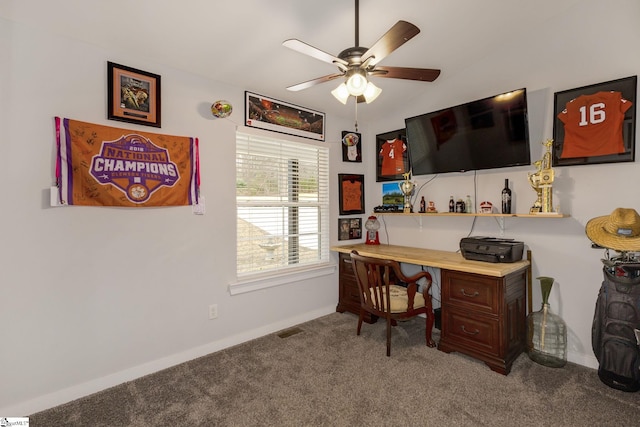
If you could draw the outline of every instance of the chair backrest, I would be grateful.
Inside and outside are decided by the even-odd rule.
[[[363,256],[354,251],[351,254],[352,263],[359,290],[360,298],[363,308],[375,312],[390,312],[390,284],[393,284],[392,274],[395,275],[396,269],[399,270],[399,263],[395,261]]]
[[[397,290],[392,289],[398,280],[402,282],[405,277],[400,269],[400,263],[396,261],[364,256],[354,251],[351,254],[351,260],[358,285],[361,307],[368,311],[383,316],[394,311],[391,306],[394,291],[397,292]],[[405,295],[409,297],[409,311],[413,308],[414,297],[417,289],[416,283],[409,283]]]
[[[426,307],[428,311],[432,309],[431,298],[429,294],[432,283],[432,276],[426,271],[422,271],[410,276],[405,276],[400,267],[400,263],[394,260],[388,260],[360,255],[357,251],[353,250],[351,254],[352,263],[359,291],[362,308],[381,317],[391,312],[398,316],[401,312],[411,316],[423,311],[422,307]],[[418,286],[417,281],[425,279],[421,295],[417,294]]]

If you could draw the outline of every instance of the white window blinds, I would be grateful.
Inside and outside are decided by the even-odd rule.
[[[329,150],[325,147],[240,133],[236,133],[236,195],[237,217],[237,277],[276,273],[329,262],[329,227],[328,160]]]

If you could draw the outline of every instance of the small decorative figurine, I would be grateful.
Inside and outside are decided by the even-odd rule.
[[[480,205],[480,212],[483,213],[487,214],[491,214],[493,210],[493,206],[491,202],[487,201],[483,201]]]

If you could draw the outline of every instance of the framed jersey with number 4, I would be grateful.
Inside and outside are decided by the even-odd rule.
[[[403,174],[407,173],[410,169],[406,133],[406,128],[397,130],[376,135],[376,153],[377,157],[376,178],[376,182],[387,181],[404,180]]]

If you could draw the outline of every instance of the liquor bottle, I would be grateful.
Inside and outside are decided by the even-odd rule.
[[[509,188],[508,179],[505,179],[505,186],[501,193],[502,203],[502,213],[505,214],[510,214],[511,212],[512,191]]]
[[[421,213],[425,213],[426,211],[426,203],[424,197],[425,196],[422,196],[420,202],[420,207],[419,212]]]
[[[449,212],[455,212],[455,202],[453,196],[450,196],[449,205]]]
[[[473,209],[471,200],[470,195],[468,195],[466,196],[465,209],[466,213],[473,213]]]

